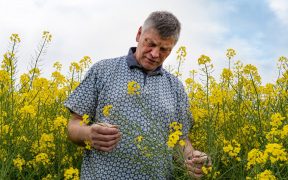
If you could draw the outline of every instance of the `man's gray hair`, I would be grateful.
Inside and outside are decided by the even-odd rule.
[[[150,14],[144,22],[142,29],[144,31],[150,28],[153,28],[158,31],[159,35],[163,38],[168,38],[172,37],[175,39],[175,43],[177,42],[180,34],[181,28],[181,24],[177,18],[172,13],[165,11],[155,11]]]

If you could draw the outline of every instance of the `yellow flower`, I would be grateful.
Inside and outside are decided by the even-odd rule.
[[[56,71],[52,73],[52,76],[55,80],[57,84],[62,84],[66,82],[67,82],[67,81],[64,75],[63,75],[58,71]]]
[[[82,71],[82,69],[80,65],[78,65],[80,64],[76,62],[72,62],[69,68],[70,73],[71,72],[74,72],[74,69],[77,73],[78,72]]]
[[[129,95],[135,95],[135,94],[139,95],[140,93],[140,85],[135,81],[130,81],[129,83],[128,81],[127,87],[127,91]]]
[[[113,107],[112,105],[106,105],[105,107],[104,105],[103,111],[103,115],[106,117],[110,116],[110,112]]]
[[[143,140],[143,136],[140,135],[136,137],[136,142],[141,142]]]
[[[30,75],[34,74],[34,76],[39,76],[40,74],[40,69],[38,68],[32,68],[29,72],[29,74],[32,74]]]
[[[27,85],[30,80],[30,78],[28,74],[25,73],[20,76],[20,81],[22,85]]]
[[[178,59],[181,63],[185,58],[187,54],[186,49],[186,47],[184,46],[180,46],[178,50],[176,51],[177,55],[177,61]]]
[[[228,59],[229,59],[233,58],[236,54],[236,51],[234,49],[230,48],[226,50],[228,51],[227,52],[226,55]]]
[[[253,149],[248,153],[247,162],[248,160],[247,165],[247,170],[249,170],[253,165],[260,164],[265,164],[266,162],[266,161],[263,156],[263,152],[262,152],[258,149]]]
[[[199,57],[198,60],[198,64],[200,65],[208,63],[212,62],[211,61],[210,57],[209,57],[205,55],[201,55],[200,59]]]
[[[21,39],[20,41],[20,38],[18,34],[13,34],[10,36],[10,40],[15,43],[20,43]]]
[[[16,159],[13,160],[13,163],[16,168],[20,171],[24,170],[23,169],[24,164],[25,166],[25,160],[19,155],[17,155]]]
[[[80,66],[83,68],[87,68],[90,66],[88,65],[92,63],[92,62],[90,57],[88,56],[84,56],[80,61]]]
[[[170,133],[168,138],[167,145],[169,148],[173,148],[179,141],[180,146],[184,146],[185,145],[185,141],[181,140],[183,141],[180,140],[180,136],[182,136],[182,131],[181,133],[182,128],[182,124],[177,122],[172,122],[172,124],[171,122],[169,126],[170,128]]]
[[[90,150],[91,150],[92,146],[91,148],[91,142],[89,141],[84,141],[85,145],[85,149]]]
[[[42,37],[44,39],[48,42],[50,42],[52,38],[52,34],[51,36],[50,32],[46,31],[44,31]]]
[[[54,63],[53,65],[54,69],[55,67],[57,71],[60,71],[62,67],[62,64],[58,61]]]
[[[84,123],[85,124],[87,125],[89,122],[89,118],[88,120],[89,116],[90,115],[85,114],[82,116],[82,120],[79,122],[81,127]]]
[[[256,178],[258,180],[276,180],[277,178],[273,175],[272,171],[268,170],[265,170],[265,171],[257,175]]]
[[[212,167],[208,167],[202,166],[202,168],[201,168],[204,174],[206,174],[206,175],[212,171]]]
[[[70,167],[69,169],[65,169],[64,174],[64,179],[67,180],[77,180],[81,179],[79,177],[79,170],[76,168]]]
[[[3,83],[9,81],[10,77],[9,78],[9,73],[7,71],[1,70],[0,71],[0,83]]]
[[[13,131],[12,127],[11,129],[9,125],[1,125],[0,128],[0,135],[3,136],[9,133],[11,135]]]
[[[263,157],[268,160],[269,158],[272,164],[273,164],[278,161],[282,161],[284,162],[288,160],[287,158],[288,156],[287,157],[287,152],[285,152],[285,148],[280,144],[274,143],[270,143],[272,144],[267,144],[264,153]]]
[[[185,147],[185,143],[186,144],[184,140],[181,139],[179,142],[179,145],[183,147],[184,145]]]
[[[54,149],[55,151],[54,137],[52,133],[48,134],[44,133],[41,136],[41,137],[39,141],[37,140],[33,143],[32,148],[32,152],[36,153],[43,152],[47,153],[51,155],[53,155],[55,154]]]
[[[39,163],[45,165],[43,166],[50,164],[50,161],[48,155],[45,153],[39,153],[35,158],[36,163]]]
[[[36,114],[34,106],[30,105],[26,105],[20,109],[20,113],[27,115],[29,114],[31,117],[34,117]]]
[[[224,68],[221,75],[224,80],[230,80],[232,78],[233,74],[231,70],[226,68]]]
[[[238,155],[240,151],[241,150],[240,145],[236,140],[232,140],[231,143],[228,141],[224,140],[224,144],[223,151],[227,153],[230,157],[235,158],[237,160],[239,160],[239,158],[237,158]]]
[[[280,134],[281,139],[283,139],[287,138],[288,134],[288,125],[284,125],[286,126],[283,126],[283,128]]]
[[[54,121],[54,127],[55,129],[59,129],[61,127],[66,127],[68,122],[68,120],[62,116],[58,117],[57,116],[55,120]]]
[[[282,120],[286,119],[284,118],[286,117],[282,117],[280,113],[276,113],[271,116],[271,120],[270,125],[274,127],[278,127],[282,125]]]

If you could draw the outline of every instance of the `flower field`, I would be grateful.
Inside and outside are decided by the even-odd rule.
[[[227,67],[222,70],[221,78],[217,81],[211,74],[214,69],[213,62],[208,56],[202,55],[198,60],[198,69],[190,71],[190,77],[183,81],[186,88],[194,121],[194,125],[189,135],[195,149],[205,152],[210,155],[213,163],[212,167],[203,169],[206,175],[203,179],[287,179],[288,173],[288,58],[281,56],[278,61],[279,78],[274,83],[262,84],[256,67],[251,64],[246,65],[238,61],[233,61],[237,51],[229,48],[226,53],[227,59]],[[38,67],[40,58],[52,39],[50,32],[44,32],[42,38],[40,47],[29,72],[17,76],[17,48],[21,41],[17,34],[12,34],[10,38],[11,47],[3,56],[0,71],[0,179],[79,179],[81,161],[83,148],[78,147],[67,140],[66,129],[70,113],[63,105],[64,101],[77,86],[83,77],[85,72],[91,63],[91,59],[87,56],[83,57],[80,61],[71,63],[68,75],[63,75],[61,71],[62,65],[56,61],[54,65],[55,70],[49,78],[42,77]],[[172,72],[177,76],[181,76],[180,67],[185,63],[186,47],[180,47],[177,52],[178,67]],[[174,174],[176,179],[187,179],[179,172]],[[141,142],[144,137],[138,136],[137,143]]]

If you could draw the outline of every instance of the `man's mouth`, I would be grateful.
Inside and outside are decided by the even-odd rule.
[[[158,62],[149,58],[146,58],[149,62],[153,64],[156,63]]]

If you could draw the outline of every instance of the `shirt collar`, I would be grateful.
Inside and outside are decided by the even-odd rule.
[[[134,54],[136,51],[136,47],[131,47],[128,52],[127,59],[127,64],[130,69],[132,69],[136,68],[140,69],[144,72],[145,72],[143,68],[137,61],[134,55]],[[155,75],[163,75],[163,70],[162,65],[158,67],[152,72],[147,73],[147,74],[152,76]]]

